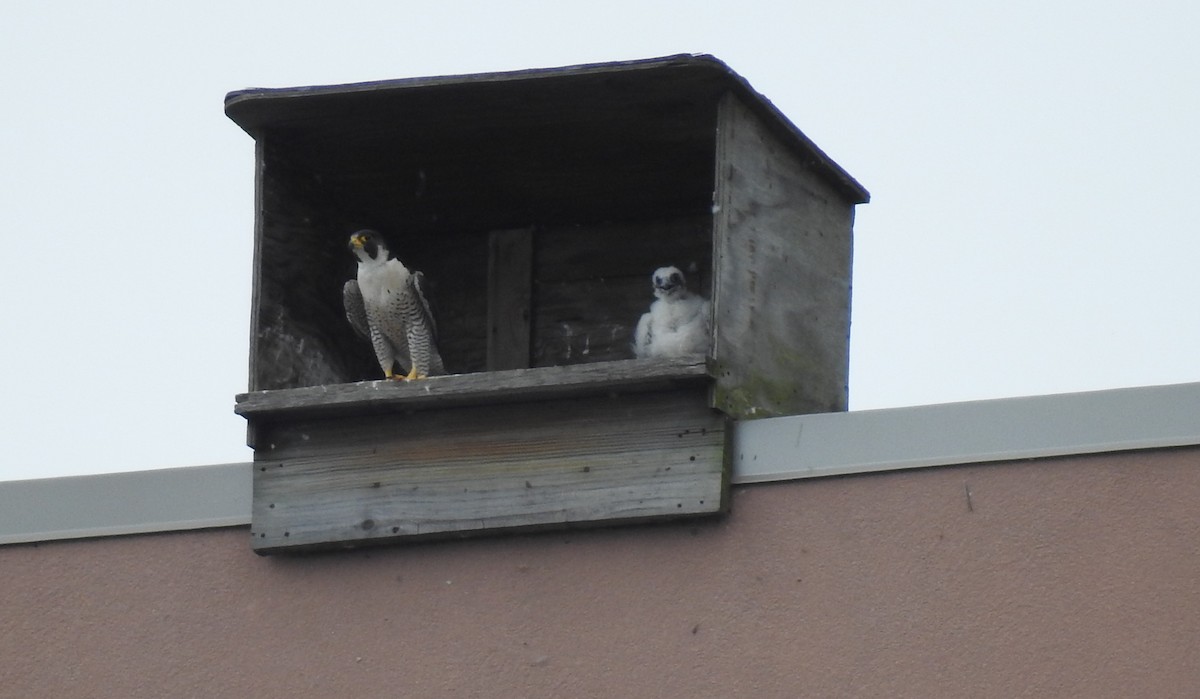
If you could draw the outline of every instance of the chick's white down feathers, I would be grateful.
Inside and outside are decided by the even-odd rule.
[[[649,311],[641,316],[635,332],[634,353],[637,358],[663,357],[678,357],[708,353],[710,330],[710,303],[687,289],[683,273],[677,267],[669,266],[657,269],[652,276],[653,291],[656,299],[651,305]]]

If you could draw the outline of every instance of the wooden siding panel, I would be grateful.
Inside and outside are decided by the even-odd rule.
[[[373,412],[397,412],[462,405],[498,405],[512,402],[559,399],[598,394],[655,391],[710,384],[710,376],[706,362],[685,358],[630,360],[432,377],[418,381],[396,381],[384,380],[241,394],[237,396],[236,412],[251,420],[273,422],[317,415],[334,417]]]
[[[815,171],[782,143],[736,98],[727,94],[720,106],[717,158],[717,206],[714,241],[716,390],[715,405],[738,418],[846,410],[847,394],[853,206],[837,194]]]
[[[705,389],[521,403],[498,410],[488,405],[400,414],[295,421],[261,430],[256,456],[252,531],[256,550],[263,553],[299,548],[377,543],[403,538],[567,524],[614,522],[723,512],[728,482],[725,417],[708,407]]]

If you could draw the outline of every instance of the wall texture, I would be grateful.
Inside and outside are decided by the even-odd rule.
[[[1185,448],[775,483],[735,488],[732,515],[716,521],[433,543],[306,556],[261,558],[250,552],[248,528],[237,528],[2,547],[0,551],[0,697],[1022,697],[1200,697],[1200,448]]]

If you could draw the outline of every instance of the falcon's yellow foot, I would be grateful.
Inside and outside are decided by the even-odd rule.
[[[426,376],[422,374],[418,374],[415,366],[413,366],[407,376],[403,377],[404,380],[413,380],[426,378]]]
[[[384,370],[385,376],[385,380],[404,380],[406,377],[394,373],[394,372],[391,368]]]

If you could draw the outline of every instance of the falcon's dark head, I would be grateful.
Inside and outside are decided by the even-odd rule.
[[[352,253],[362,262],[371,261],[386,261],[388,254],[386,243],[378,233],[372,230],[361,230],[350,236],[348,245]]]
[[[655,296],[659,298],[667,298],[681,293],[686,290],[686,284],[683,273],[677,268],[673,266],[658,268],[652,275],[652,283]]]

